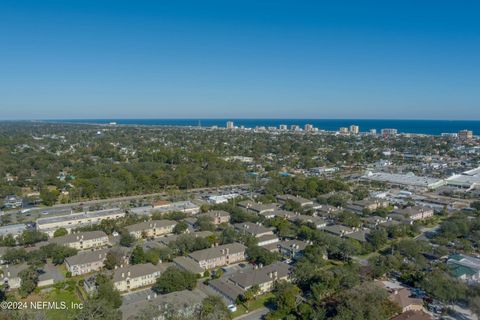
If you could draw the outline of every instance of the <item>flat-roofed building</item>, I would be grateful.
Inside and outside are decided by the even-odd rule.
[[[397,186],[418,188],[423,189],[435,189],[442,186],[446,184],[445,180],[441,179],[419,176],[412,173],[403,174],[399,174],[380,172],[369,172],[361,178],[367,180],[387,183],[391,185]]]
[[[200,212],[200,207],[190,201],[177,201],[179,202],[167,203],[160,203],[154,204],[153,209],[154,212],[164,213],[175,212],[182,212],[192,214],[196,214]]]
[[[127,226],[126,229],[129,233],[137,239],[139,239],[143,237],[148,238],[153,238],[163,236],[172,233],[174,228],[177,223],[176,221],[168,220],[149,220],[151,221],[146,221],[132,225]]]
[[[63,236],[50,239],[49,242],[67,246],[79,250],[84,250],[109,246],[110,244],[108,237],[106,233],[102,231],[89,231],[83,232],[74,233]]]
[[[27,226],[26,225],[22,223],[23,224],[14,224],[2,226],[0,226],[0,236],[2,236],[2,237],[10,235],[16,238],[22,234],[23,232],[27,230]]]
[[[109,219],[114,220],[125,216],[125,212],[117,208],[112,209],[70,214],[66,215],[41,218],[37,219],[36,226],[38,230],[46,233],[52,238],[55,231],[60,228],[64,228],[69,232],[73,229],[91,225],[97,224],[104,220]]]
[[[447,265],[449,269],[453,276],[461,280],[466,282],[478,284],[480,281],[480,259],[462,254],[453,254],[448,258]]]
[[[6,196],[3,201],[3,206],[8,209],[10,209],[19,208],[23,206],[23,199],[17,196],[13,195],[8,195],[10,196]]]
[[[246,247],[239,243],[231,243],[193,252],[189,254],[189,257],[196,261],[199,265],[199,266],[205,270],[213,269],[219,267],[239,262],[245,260],[245,255]]]

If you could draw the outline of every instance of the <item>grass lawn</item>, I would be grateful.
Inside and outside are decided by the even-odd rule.
[[[51,292],[45,293],[41,300],[46,301],[58,301],[58,302],[62,301],[66,302],[67,306],[70,307],[71,303],[81,303],[81,302],[74,289],[73,291],[69,290],[61,289],[53,289]],[[47,315],[49,320],[64,320],[73,319],[77,312],[76,310],[68,309],[63,310],[48,310]]]
[[[12,295],[13,301],[32,302],[57,302],[60,307],[60,302],[64,302],[69,309],[72,303],[76,303],[81,304],[82,302],[76,293],[75,286],[70,286],[66,285],[65,288],[59,289],[52,287],[51,291],[45,292],[41,292],[38,288],[28,296],[26,298],[22,298],[17,294]],[[46,315],[46,319],[51,320],[72,320],[79,310],[66,309],[62,310],[45,309],[40,312]]]
[[[268,293],[257,297],[253,300],[248,303],[248,307],[249,312],[260,308],[265,306],[269,299],[273,297],[273,293]],[[238,304],[237,307],[237,311],[233,313],[232,314],[233,319],[234,318],[242,315],[246,313],[247,309],[246,309],[244,304]]]

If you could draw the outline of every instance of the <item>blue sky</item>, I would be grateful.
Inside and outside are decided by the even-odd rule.
[[[0,8],[0,119],[96,118],[358,118],[480,119],[480,3],[476,1],[281,1],[161,1],[45,0],[39,1],[1,0]]]

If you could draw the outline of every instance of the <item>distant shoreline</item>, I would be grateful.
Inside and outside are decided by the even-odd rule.
[[[58,123],[86,124],[91,125],[106,125],[113,123],[120,125],[157,126],[180,127],[213,127],[226,128],[226,121],[233,121],[235,127],[242,127],[255,129],[257,127],[274,127],[279,128],[280,125],[285,125],[290,129],[292,125],[296,125],[303,129],[306,124],[310,124],[314,127],[326,131],[337,131],[342,127],[348,127],[351,125],[358,125],[361,132],[369,132],[372,128],[379,134],[382,129],[389,128],[398,130],[398,133],[411,134],[440,135],[443,133],[456,133],[462,130],[471,130],[475,134],[480,133],[480,120],[415,120],[373,119],[269,119],[265,118],[253,119],[216,119],[207,118],[201,119],[183,119],[55,119],[35,120],[35,122]]]

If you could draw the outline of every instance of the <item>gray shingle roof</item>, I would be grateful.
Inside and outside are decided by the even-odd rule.
[[[162,228],[167,227],[174,225],[178,224],[177,223],[176,221],[168,220],[149,220],[151,221],[146,221],[139,223],[127,226],[126,229],[130,232],[142,231],[148,229],[150,229],[154,227]]]
[[[230,281],[245,289],[255,285],[258,285],[272,281],[276,279],[280,279],[285,277],[289,275],[291,271],[291,266],[285,263],[281,262],[277,262],[272,264],[265,267],[247,271],[240,271],[236,273],[230,277]]]
[[[77,255],[72,256],[65,259],[65,262],[69,264],[70,266],[96,262],[105,259],[106,255],[107,254],[109,250],[107,249],[100,249],[102,250],[90,251],[86,252],[77,254]]]
[[[60,244],[71,243],[77,242],[81,240],[85,241],[104,237],[107,237],[106,233],[102,231],[86,231],[88,232],[84,232],[72,233],[64,236],[53,238],[49,242]]]
[[[245,246],[239,243],[232,243],[202,250],[197,251],[190,253],[190,257],[197,261],[207,260],[219,257],[226,255],[226,251],[228,248],[229,254],[233,254],[243,252],[247,249]]]

